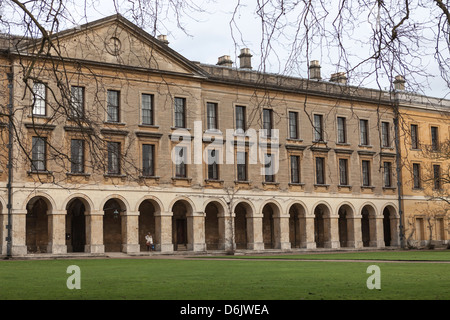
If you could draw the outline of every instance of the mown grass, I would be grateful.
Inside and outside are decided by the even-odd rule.
[[[98,300],[132,300],[140,299],[163,300],[315,300],[323,299],[330,300],[356,299],[360,300],[395,299],[446,300],[450,298],[450,265],[445,263],[414,263],[307,261],[283,261],[275,259],[270,261],[237,259],[233,260],[141,259],[86,259],[74,260],[0,261],[0,300],[21,299],[37,300],[41,299],[62,300],[79,299]],[[69,275],[66,268],[71,265],[78,265],[81,271],[81,290],[68,290],[66,283]],[[381,272],[381,289],[368,290],[366,283],[369,276],[366,269],[372,264],[379,265]],[[425,254],[418,260],[435,259],[438,257]]]

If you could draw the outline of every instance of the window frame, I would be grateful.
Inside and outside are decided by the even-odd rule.
[[[240,133],[244,133],[246,130],[246,106],[240,105],[236,105],[235,108],[235,128],[236,132]],[[242,114],[239,112],[237,111],[240,110],[241,110]],[[240,119],[240,116],[242,116],[242,119]],[[240,124],[242,124],[242,127],[240,127]],[[242,130],[242,132],[239,131]],[[239,114],[239,118],[238,116]]]
[[[144,125],[154,125],[155,123],[154,114],[155,116],[154,109],[154,94],[146,93],[141,93],[141,124]],[[147,105],[147,100],[144,104],[144,97],[149,97],[150,101],[149,105]]]
[[[370,187],[371,185],[371,161],[369,160],[362,160],[361,163],[362,184],[363,187]]]
[[[119,90],[109,89],[107,91],[107,122],[114,123],[119,123],[121,119],[120,115],[121,103],[120,104],[121,95]],[[116,94],[115,98],[116,100],[117,101],[112,101],[112,94]]]
[[[414,149],[419,149],[419,145],[418,126],[417,124],[411,124],[410,127],[411,133],[410,131],[411,137],[411,148]]]
[[[381,124],[381,144],[382,148],[389,148],[391,147],[390,136],[390,122],[384,121],[382,121]]]
[[[176,162],[175,165],[175,177],[178,178],[187,178],[187,147],[185,146],[175,146],[175,152],[177,156]],[[180,158],[179,158],[180,152],[182,150],[182,154]],[[181,159],[180,163],[177,159]]]
[[[370,145],[369,140],[370,136],[369,135],[369,121],[366,119],[361,119],[359,120],[360,126],[360,145],[364,146],[368,146]]]
[[[248,162],[248,153],[245,151],[237,151],[236,154],[236,177],[237,181],[242,182],[248,181],[248,166],[247,168]],[[243,154],[243,157],[244,163],[240,163],[241,156],[239,156]],[[242,172],[244,176],[244,177],[241,176]]]
[[[391,188],[393,186],[392,183],[392,162],[388,161],[384,161],[383,164],[383,187],[387,188]]]
[[[314,135],[313,136],[314,140],[312,141],[317,142],[324,142],[324,130],[323,115],[321,114],[314,114],[313,117],[313,131]],[[319,122],[316,121],[318,120]]]
[[[346,158],[340,158],[338,159],[339,179],[339,185],[342,186],[347,186],[349,185],[348,172],[348,159]],[[344,164],[342,167],[342,163]]]
[[[289,139],[299,139],[298,117],[298,112],[294,111],[289,111],[288,114],[288,125]]]
[[[145,177],[151,177],[155,176],[155,145],[153,144],[144,143],[143,145],[142,143],[142,175]],[[145,150],[148,148],[150,150]]]
[[[79,119],[83,119],[85,115],[85,87],[83,86],[78,86],[72,85],[71,88],[71,102],[70,100],[71,109],[70,113],[72,118]],[[76,96],[78,96],[79,93],[81,93],[81,101],[75,100]],[[74,89],[80,89],[82,90],[75,93],[77,94],[74,94]]]
[[[206,105],[206,114],[207,126],[207,130],[213,131],[217,131],[218,129],[218,103],[212,102],[207,102]]]
[[[110,175],[120,175],[121,173],[121,163],[120,165],[121,157],[121,142],[113,141],[108,141],[107,144],[108,161],[107,174]]]
[[[34,172],[43,172],[47,171],[47,138],[45,137],[37,136],[33,136],[32,138],[31,171]],[[42,168],[38,165],[37,164],[42,164]],[[43,144],[41,145],[37,144],[38,142]],[[39,150],[40,147],[43,150]],[[37,150],[34,148],[38,148]]]
[[[337,119],[337,143],[346,144],[347,142],[346,126],[347,127],[346,121],[346,117],[338,116]]]
[[[85,141],[81,139],[71,139],[71,170],[70,172],[74,174],[80,174],[85,173]],[[74,148],[74,143],[78,143],[79,145]],[[80,153],[74,154],[76,150]],[[75,162],[74,159],[78,160],[78,162]]]
[[[325,185],[326,183],[325,163],[325,157],[315,157],[315,171],[316,169],[315,176],[316,184],[319,185]]]
[[[47,116],[47,87],[45,83],[37,81],[33,83],[32,90],[32,115],[35,116],[40,116],[44,117]],[[42,86],[42,88],[38,89],[35,88],[38,86]],[[39,107],[35,106],[39,103]],[[44,92],[39,92],[41,90]],[[36,111],[39,110],[39,112]],[[43,93],[43,98],[42,96]]]
[[[415,189],[421,189],[422,184],[421,177],[421,167],[420,163],[413,163],[412,172],[413,180],[413,184],[412,188]]]
[[[300,162],[300,156],[298,155],[290,155],[290,183],[295,184],[300,184],[301,182]],[[295,167],[292,166],[296,165],[295,166]]]
[[[182,97],[175,97],[174,100],[174,127],[177,128],[186,128],[186,98]],[[180,104],[176,103],[178,102],[182,104]],[[182,116],[177,116],[177,115],[181,115]]]

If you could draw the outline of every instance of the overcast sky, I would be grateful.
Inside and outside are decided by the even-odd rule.
[[[256,0],[241,1],[241,6],[235,17],[236,25],[232,28],[229,23],[238,0],[192,0],[207,12],[197,13],[190,18],[186,15],[181,18],[185,32],[181,30],[177,26],[175,17],[160,18],[155,36],[159,34],[167,34],[169,42],[169,46],[188,59],[208,64],[216,64],[220,56],[229,55],[239,68],[238,56],[241,48],[248,47],[253,55],[252,64],[254,70],[261,70],[261,22],[255,14]],[[286,74],[299,77],[307,77],[307,62],[305,53],[290,60],[289,66],[285,64],[288,58],[293,35],[285,34],[285,39],[274,39],[271,53],[264,66],[267,72]],[[319,60],[322,67],[322,79],[327,81],[332,73],[340,71],[341,66],[337,67],[338,59],[326,44],[314,50],[310,49],[308,60]],[[425,94],[436,97],[445,97],[450,100],[449,90],[440,78],[437,66],[429,61],[433,61],[431,53],[429,56],[424,56],[421,62],[434,77],[427,80],[432,88],[423,87]],[[93,8],[73,12],[73,17],[80,16],[79,24],[89,22],[117,13],[112,0],[96,0]],[[353,39],[349,39],[343,44],[350,48],[350,54],[360,57],[365,57],[369,54],[368,49],[363,47],[363,40],[354,46]],[[379,84],[382,89],[389,89],[389,84],[381,69],[379,77]],[[361,84],[366,87],[378,88],[378,83],[374,79],[368,78]],[[356,24],[357,30],[355,36],[364,38],[365,28],[360,24]],[[361,85],[355,73],[354,77],[350,75],[349,84],[354,85]],[[131,16],[120,8],[120,12],[131,21],[134,22]],[[124,0],[115,0],[128,5],[134,1]],[[146,27],[146,31],[152,34],[151,25]],[[429,20],[434,17],[424,17]],[[409,75],[404,75],[407,81]]]

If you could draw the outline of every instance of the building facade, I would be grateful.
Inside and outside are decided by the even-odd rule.
[[[2,104],[14,110],[13,123],[4,117],[1,129],[3,142],[0,183],[1,254],[22,255],[41,252],[59,254],[78,252],[97,254],[114,251],[137,253],[146,251],[145,234],[151,233],[159,252],[226,250],[286,250],[326,248],[379,248],[400,246],[401,206],[409,211],[409,205],[398,190],[395,112],[392,95],[376,90],[350,87],[342,73],[334,74],[329,82],[321,79],[319,62],[311,61],[309,80],[262,73],[252,70],[249,49],[241,50],[239,67],[233,67],[228,56],[221,56],[216,66],[189,61],[171,49],[164,37],[154,38],[120,16],[113,16],[50,36],[52,60],[39,55],[40,42],[5,40],[2,58]],[[442,242],[448,239],[447,220],[443,221]]]

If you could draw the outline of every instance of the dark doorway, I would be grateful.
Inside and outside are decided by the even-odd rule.
[[[105,252],[122,252],[122,235],[121,214],[122,210],[120,205],[118,201],[114,199],[109,199],[105,204],[103,210],[104,210],[103,221],[103,235],[105,250]]]
[[[28,253],[47,253],[48,237],[48,217],[47,215],[48,207],[45,201],[41,198],[33,198],[29,203],[27,207],[26,224],[26,244]]]
[[[346,209],[342,208],[340,208],[338,212],[339,215],[338,222],[339,235],[340,247],[347,247],[348,243],[348,239],[347,220],[347,213]]]
[[[391,244],[391,231],[390,214],[389,209],[385,208],[383,212],[383,222],[384,238],[385,246],[390,246]]]
[[[180,248],[187,245],[187,223],[186,219],[176,219],[176,243],[178,248]]]
[[[68,252],[84,252],[86,243],[86,234],[85,211],[85,207],[83,203],[79,199],[75,199],[69,206],[67,211],[66,226],[66,239],[68,242]]]
[[[247,249],[247,243],[248,245],[247,236],[247,211],[246,204],[244,203],[240,203],[236,206],[235,211],[235,220],[234,224],[235,232],[234,230],[235,237],[236,249]]]
[[[324,214],[322,208],[318,207],[317,207],[314,212],[315,215],[314,222],[315,240],[317,249],[318,248],[323,248],[324,246],[325,241],[324,226]]]
[[[370,245],[370,229],[369,212],[367,208],[363,208],[362,213],[361,226],[362,238],[363,246],[365,247],[369,247]]]

